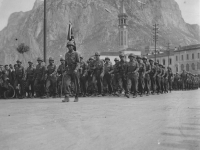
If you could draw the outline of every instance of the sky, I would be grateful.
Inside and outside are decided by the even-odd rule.
[[[13,12],[26,11],[30,10],[33,8],[34,2],[37,0],[0,0],[0,30],[2,30],[7,24],[8,19],[11,13],[12,14]],[[179,4],[180,10],[181,8],[183,19],[184,17],[185,22],[192,24],[199,24],[200,26],[200,0],[174,0]]]

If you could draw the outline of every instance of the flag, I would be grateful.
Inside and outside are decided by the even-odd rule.
[[[69,23],[68,33],[67,40],[69,41],[73,41],[75,46],[75,49],[74,49],[76,52],[76,43],[74,37],[71,23]]]

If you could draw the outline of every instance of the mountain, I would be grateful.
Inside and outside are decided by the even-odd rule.
[[[51,56],[55,58],[57,64],[59,62],[59,58],[66,53],[67,33],[69,22],[72,22],[78,51],[86,58],[94,54],[95,51],[119,51],[118,42],[118,16],[120,8],[120,0],[47,0],[47,58]],[[165,47],[167,42],[170,42],[172,47],[180,45],[187,45],[200,43],[200,29],[198,25],[190,25],[183,20],[178,4],[173,0],[143,0],[144,4],[131,0],[125,0],[124,2],[127,13],[129,17],[128,19],[129,31],[129,47],[142,50],[146,46],[152,44],[152,28],[154,23],[159,23],[159,36],[158,45],[161,47]],[[13,63],[18,59],[22,59],[24,63],[30,60],[34,60],[35,63],[37,56],[43,56],[43,18],[44,6],[42,1],[36,0],[33,9],[27,12],[17,12],[12,14],[9,18],[7,26],[0,32],[0,64]],[[24,43],[30,47],[30,51],[22,55],[17,52],[16,48],[20,43]]]

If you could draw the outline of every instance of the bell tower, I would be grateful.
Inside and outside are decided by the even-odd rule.
[[[128,16],[125,9],[124,4],[124,0],[122,0],[121,3],[120,12],[118,16],[119,22],[119,44],[120,50],[123,50],[128,48],[128,27],[127,22]]]

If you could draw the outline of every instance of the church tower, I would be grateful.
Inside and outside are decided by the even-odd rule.
[[[128,27],[127,22],[128,16],[125,9],[124,4],[124,0],[121,1],[121,6],[119,16],[118,14],[119,22],[119,44],[120,50],[123,50],[128,48]]]

